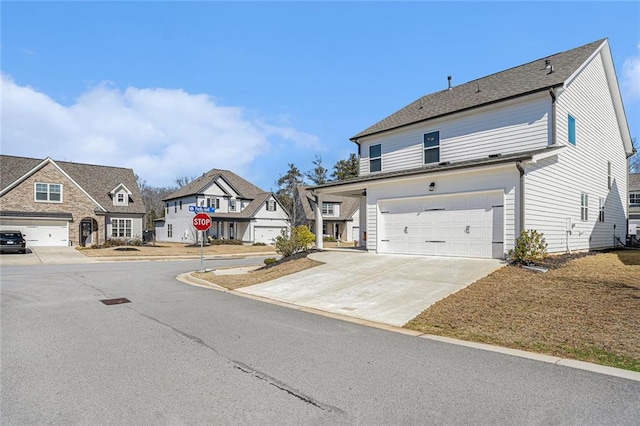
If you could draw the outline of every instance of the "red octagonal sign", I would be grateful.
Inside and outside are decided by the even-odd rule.
[[[203,213],[198,213],[200,214],[196,214],[193,218],[193,225],[197,230],[201,231],[205,231],[209,229],[211,225],[211,219],[208,215]]]

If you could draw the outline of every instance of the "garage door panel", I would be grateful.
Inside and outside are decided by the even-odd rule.
[[[389,240],[380,245],[380,252],[393,253],[502,258],[503,213],[502,194],[470,194],[452,197],[436,196],[418,201],[390,200],[380,202],[380,211],[396,212],[381,215],[379,225],[379,234],[382,240]],[[411,208],[419,210],[411,212]]]
[[[26,243],[28,247],[41,246],[69,246],[69,235],[68,222],[55,221],[51,220],[21,219],[5,219],[0,227],[0,229],[15,229],[20,230],[25,237]]]
[[[255,237],[254,238],[254,242],[257,242],[269,244],[274,244],[275,238],[281,234],[282,230],[287,229],[282,227],[255,227],[254,230]]]

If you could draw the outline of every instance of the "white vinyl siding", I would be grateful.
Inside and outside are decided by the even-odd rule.
[[[503,251],[507,251],[513,247],[519,212],[516,200],[516,195],[519,188],[519,174],[514,164],[508,164],[503,166],[484,170],[468,171],[461,173],[454,172],[433,174],[389,182],[371,183],[367,190],[366,213],[367,251],[378,251],[377,243],[379,239],[378,228],[378,218],[380,214],[378,206],[378,201],[418,197],[464,194],[482,191],[491,191],[503,194],[503,222],[502,229],[498,231],[504,238]],[[436,181],[436,191],[431,193],[428,189],[429,183]]]
[[[535,229],[544,234],[550,253],[564,252],[568,249],[577,250],[604,248],[612,246],[614,232],[623,242],[626,231],[627,165],[620,132],[600,55],[597,55],[557,98],[557,126],[558,144],[569,145],[560,155],[526,166],[526,193],[525,223],[526,229]],[[598,215],[590,211],[588,221],[581,221],[581,193],[589,193],[590,202],[605,198],[605,222],[598,222]],[[567,116],[570,111],[579,125],[576,147],[567,142]],[[607,189],[608,169],[606,161],[611,161],[611,189]],[[571,233],[567,234],[567,222],[569,218],[574,226]],[[591,205],[592,210],[598,204]]]
[[[369,147],[376,144],[382,144],[382,172],[402,170],[421,167],[424,161],[423,142],[423,135],[438,130],[440,134],[440,162],[456,162],[487,157],[492,154],[507,154],[545,148],[549,143],[550,134],[549,119],[551,108],[551,99],[547,92],[503,103],[499,106],[487,106],[451,116],[364,138],[360,141],[361,145],[360,177],[369,174]]]

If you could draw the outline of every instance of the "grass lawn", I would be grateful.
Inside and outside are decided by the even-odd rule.
[[[205,273],[199,272],[191,274],[198,278],[203,279],[228,289],[236,289],[269,281],[323,264],[322,262],[315,261],[305,257],[301,257],[293,259],[279,262],[271,267],[257,270],[245,274],[235,275],[217,275],[213,272],[207,272]]]
[[[404,326],[424,333],[446,336],[586,361],[640,372],[640,251],[616,251],[580,257],[561,264],[562,257],[550,259],[548,273],[537,273],[513,266],[506,266],[430,307]]]
[[[127,250],[116,250],[122,247],[95,248],[89,248],[79,249],[80,252],[89,257],[120,257],[143,256],[177,256],[200,255],[200,246],[195,247],[182,243],[156,243],[156,246],[126,246]],[[203,247],[203,252],[205,256],[232,254],[245,254],[270,252],[275,254],[275,248],[269,245],[265,246],[235,245],[211,245]]]

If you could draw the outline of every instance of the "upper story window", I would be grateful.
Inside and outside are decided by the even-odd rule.
[[[635,206],[640,206],[640,192],[632,192],[634,193],[630,193],[629,197],[630,201],[630,205]]]
[[[117,203],[121,203],[120,204],[124,203],[125,200],[124,195],[123,193],[118,193],[117,196]]]
[[[322,206],[322,214],[325,215],[334,215],[335,212],[333,203],[324,203],[323,201]]]
[[[599,213],[598,222],[604,222],[605,220],[605,198],[600,198],[599,201]]]
[[[435,131],[430,133],[424,134],[423,140],[424,158],[424,164],[436,163],[440,162],[439,137],[439,131]]]
[[[174,213],[177,213],[177,201],[174,201]]]
[[[169,211],[169,204],[167,201],[166,206],[166,213],[170,212]]]
[[[612,178],[611,163],[609,160],[607,164],[608,183],[608,189],[611,189],[612,187]]]
[[[236,211],[236,200],[234,199],[230,199],[229,202],[229,210],[232,211]]]
[[[573,145],[575,146],[576,144],[576,121],[574,117],[570,115],[568,115],[568,142]]]
[[[276,202],[273,200],[268,200],[266,203],[267,212],[268,211],[276,211]]]
[[[43,202],[62,203],[62,184],[44,183],[35,183],[35,198],[34,196],[36,202]]]
[[[381,144],[377,144],[369,147],[369,172],[381,172],[381,160],[382,162],[381,153]]]
[[[179,207],[181,211],[182,209],[182,200],[179,201]]]

